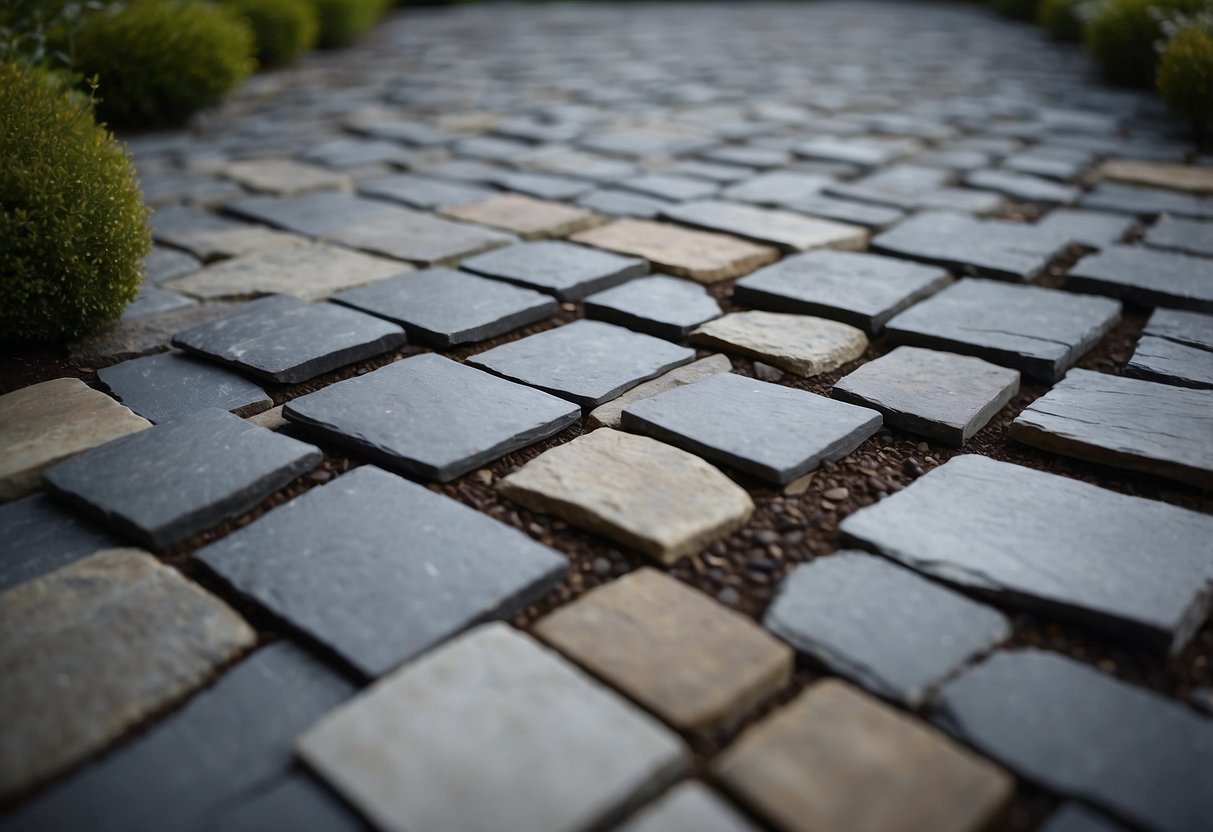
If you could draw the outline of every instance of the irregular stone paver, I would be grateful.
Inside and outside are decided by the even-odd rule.
[[[567,571],[565,558],[516,530],[448,498],[372,466],[363,466],[295,499],[223,539],[197,551],[194,556],[238,590],[346,659],[368,677],[377,677],[471,625],[488,619],[508,617],[543,596]]]
[[[339,293],[331,298],[334,302],[402,324],[411,341],[446,346],[470,343],[494,337],[552,316],[559,308],[555,299],[537,292],[464,272],[447,269],[425,269]]]
[[[44,482],[51,491],[129,537],[160,550],[248,510],[280,488],[319,464],[323,456],[316,447],[256,426],[222,410],[208,409],[167,422],[90,450],[45,470]]]
[[[343,227],[332,234],[334,240],[348,246],[425,266],[444,266],[453,265],[460,259],[515,242],[513,236],[473,225],[445,220],[430,214],[390,205],[392,213],[362,224]],[[462,209],[465,205],[443,210],[452,211]]]
[[[1050,391],[1023,410],[1009,428],[1011,438],[1049,451],[1127,469],[1142,471],[1213,489],[1213,391],[1187,389],[1149,381],[1074,369]]]
[[[838,681],[825,680],[810,687],[796,699],[746,731],[713,764],[718,780],[783,832],[925,830],[940,832],[978,832],[1011,796],[1015,783],[1005,772],[923,724]]]
[[[671,344],[661,339],[597,321],[579,320],[566,325],[499,346],[470,357],[468,363],[507,378],[565,398],[587,408],[595,407],[616,397],[631,388],[696,358],[694,350]]]
[[[903,346],[862,366],[836,383],[830,392],[834,398],[875,409],[883,415],[886,423],[960,448],[1019,392],[1019,371],[998,366],[976,358],[914,347]]]
[[[671,389],[698,381],[711,375],[730,372],[732,368],[731,362],[725,355],[715,354],[677,368],[649,381],[635,387],[616,398],[594,409],[588,417],[587,424],[590,429],[601,427],[620,428],[622,409],[634,401],[648,398]]]
[[[839,402],[808,392],[725,372],[628,405],[622,412],[622,427],[645,433],[767,481],[783,485],[818,467],[823,462],[843,457],[880,429],[883,420],[876,411]]]
[[[600,189],[587,194],[576,201],[577,205],[601,214],[642,219],[655,219],[665,207],[669,205],[668,201],[649,197],[634,193],[609,189]]]
[[[823,137],[808,140],[795,145],[794,152],[799,156],[816,159],[845,162],[862,166],[882,165],[913,154],[922,147],[916,142],[908,139],[889,138]]]
[[[864,226],[876,230],[882,230],[901,221],[905,216],[904,211],[893,207],[858,202],[821,195],[809,195],[789,201],[782,206],[796,212],[849,224]]]
[[[403,147],[394,141],[342,138],[316,145],[300,154],[301,159],[338,170],[346,170],[364,168],[376,165],[393,165],[408,167],[417,162],[422,155]]]
[[[683,340],[696,326],[721,315],[722,311],[717,301],[698,285],[687,280],[660,275],[634,279],[626,284],[591,295],[585,301],[585,312],[588,317],[619,324],[635,330],[675,340]]]
[[[726,188],[721,195],[726,199],[774,207],[783,206],[798,200],[818,195],[822,188],[831,181],[829,177],[793,171],[767,172]]]
[[[60,378],[26,387],[0,396],[0,502],[17,498],[37,490],[41,473],[44,468],[82,451],[148,427],[150,422],[106,395],[73,378]]]
[[[349,446],[383,465],[431,479],[449,481],[493,459],[556,434],[577,420],[581,412],[576,406],[536,390],[504,380],[437,355],[418,355],[292,400],[284,408],[285,418],[336,442]]]
[[[997,654],[943,687],[935,718],[959,738],[1049,790],[1095,803],[1148,829],[1169,832],[1199,829],[1213,812],[1213,791],[1205,787],[1213,778],[1213,724],[1175,702],[1127,684],[1063,656],[1039,650],[1021,650]]]
[[[1213,555],[1207,544],[1213,531],[1213,518],[1159,502],[1119,494],[1086,483],[974,455],[955,457],[903,490],[844,519],[839,527],[848,540],[861,542],[918,571],[964,587],[972,587],[1005,604],[1029,608],[1115,634],[1138,637],[1159,647],[1181,648],[1207,616]],[[1165,530],[1165,547],[1159,544],[1160,530]]]
[[[1213,266],[1206,258],[1140,247],[1112,246],[1079,261],[1066,276],[1066,288],[1073,290],[1117,297],[1129,302],[1149,306],[1161,306],[1213,313]]]
[[[587,149],[611,155],[635,158],[688,155],[714,144],[712,139],[692,131],[643,127],[636,128],[591,132],[581,138],[578,143]]]
[[[961,280],[893,318],[886,326],[886,333],[893,342],[976,356],[1020,371],[1033,378],[1050,382],[1055,381],[1119,322],[1121,306],[1115,301],[1031,286],[1019,286],[973,278]]]
[[[570,200],[594,190],[594,185],[587,181],[552,174],[532,173],[507,173],[499,176],[493,183],[506,190],[545,200]]]
[[[139,289],[137,296],[122,312],[121,318],[128,321],[151,315],[159,314],[195,305],[196,301],[176,293],[163,290],[144,284]]]
[[[770,310],[828,317],[861,328],[869,335],[876,335],[894,315],[942,288],[952,281],[950,275],[942,269],[881,256],[855,252],[815,251],[787,258],[741,279],[735,284],[734,299],[737,303]]]
[[[1162,189],[1114,183],[1106,183],[1091,189],[1079,202],[1082,207],[1150,217],[1165,213],[1194,218],[1213,219],[1213,198],[1204,197]]]
[[[681,740],[654,720],[525,635],[502,624],[486,624],[387,677],[321,721],[298,740],[302,759],[382,829],[449,829],[464,832],[496,832],[507,829],[534,832],[575,832],[597,827],[676,777],[686,765],[688,753]],[[552,718],[560,717],[560,731],[552,731]]]
[[[5,541],[5,552],[0,558],[0,591],[4,590],[59,568],[103,549],[121,546],[120,540],[78,514],[59,505],[50,495],[36,494],[0,505],[0,539]]]
[[[1101,249],[1120,242],[1135,225],[1135,221],[1131,218],[1116,214],[1092,210],[1060,208],[1052,211],[1036,223],[1034,228],[1057,235],[1068,243],[1076,243],[1090,248]]]
[[[534,170],[548,173],[580,178],[593,182],[612,183],[639,173],[641,169],[632,163],[584,152],[566,145],[546,145],[538,148],[513,160],[513,164],[521,170]]]
[[[292,744],[299,733],[353,694],[354,687],[289,642],[280,641],[255,652],[159,724],[6,818],[6,831],[31,832],[53,829],[94,828],[146,832],[204,827],[219,809],[264,787],[268,780],[285,775],[293,767]]]
[[[528,151],[530,147],[528,143],[509,139],[487,136],[473,136],[455,141],[452,150],[455,155],[461,157],[496,162],[509,163],[511,160]]]
[[[130,549],[109,549],[0,593],[0,627],[6,635],[0,646],[0,702],[7,724],[0,746],[0,795],[7,798],[65,771],[101,749],[147,715],[175,701],[204,682],[209,673],[255,641],[254,632],[226,605],[145,553]]]
[[[868,347],[868,341],[862,330],[846,324],[810,316],[753,311],[749,312],[734,312],[700,326],[691,334],[691,343],[757,358],[800,376],[813,376],[828,372],[860,357]]]
[[[1006,639],[1012,630],[1005,616],[877,556],[855,551],[845,551],[798,566],[783,582],[763,621],[764,626],[813,659],[883,697],[918,707],[931,689],[971,659]]]
[[[225,316],[240,306],[237,302],[216,301],[194,305],[166,313],[129,320],[122,319],[97,333],[68,343],[67,347],[70,360],[78,367],[91,367],[169,350],[172,336],[183,330]]]
[[[203,261],[208,262],[306,245],[309,241],[302,235],[244,223],[233,223],[229,226],[212,228],[207,225],[196,228],[171,229],[162,233],[157,231],[158,236],[173,244],[184,248]]]
[[[1147,231],[1143,241],[1147,246],[1177,251],[1187,254],[1213,258],[1213,222],[1204,222],[1164,216]]]
[[[745,274],[778,258],[778,251],[774,248],[748,242],[726,235],[680,228],[668,224],[630,219],[624,219],[575,235],[572,240],[616,252],[643,257],[665,272],[710,284]]]
[[[548,450],[503,480],[499,487],[502,495],[537,511],[553,513],[573,524],[630,546],[669,566],[683,556],[695,554],[746,524],[754,505],[746,492],[700,458],[653,440],[605,428],[581,436],[564,445]]]
[[[494,195],[493,189],[411,174],[401,174],[389,177],[376,178],[359,185],[359,193],[366,196],[387,198],[413,208],[432,209],[481,201]]]
[[[397,206],[379,200],[362,198],[346,193],[311,193],[286,198],[263,196],[251,197],[226,205],[225,212],[301,234],[323,237],[332,235],[343,228],[371,223],[385,217],[400,217]]]
[[[1030,174],[1001,170],[978,170],[965,176],[965,184],[976,189],[995,191],[1018,201],[1047,205],[1068,205],[1073,203],[1083,194],[1079,187],[1060,184]]]
[[[1041,832],[1127,832],[1126,828],[1116,823],[1078,803],[1068,802],[1051,814],[1040,828]]]
[[[120,402],[155,424],[208,408],[221,408],[242,417],[256,414],[272,407],[274,403],[259,386],[229,371],[179,353],[163,353],[135,359],[97,370],[98,379]]]
[[[708,788],[697,781],[687,781],[673,788],[662,797],[639,812],[630,820],[618,828],[617,832],[756,832],[756,828],[735,809]]]
[[[731,165],[763,169],[784,167],[792,161],[792,155],[784,151],[767,148],[742,145],[725,145],[705,150],[699,154],[700,158],[715,162]]]
[[[221,170],[222,175],[254,191],[287,196],[322,190],[350,190],[352,182],[349,176],[317,166],[287,159],[258,159],[227,164]]]
[[[304,770],[294,770],[267,786],[263,785],[225,805],[213,818],[215,826],[227,832],[261,832],[278,827],[306,829],[310,832],[367,832],[370,828],[354,811]]]
[[[753,168],[736,165],[696,160],[689,160],[678,163],[667,170],[671,173],[701,179],[723,185],[739,182],[753,176],[756,172]],[[768,152],[763,149],[757,149],[761,152]]]
[[[1207,351],[1213,351],[1213,316],[1187,311],[1159,308],[1154,311],[1148,320],[1143,331],[1143,335],[1164,338],[1178,343],[1201,348]]]
[[[1213,195],[1213,170],[1206,166],[1170,164],[1129,159],[1111,159],[1104,162],[1098,171],[1099,176],[1106,180],[1131,184],[1156,187],[1199,194]]]
[[[648,272],[648,264],[641,259],[621,256],[561,241],[539,241],[518,244],[469,258],[460,264],[463,269],[551,294],[562,300],[580,300],[588,295],[617,285]]]
[[[1213,389],[1213,353],[1206,349],[1190,346],[1164,338],[1143,335],[1125,369],[1126,375],[1193,388]]]
[[[865,228],[803,216],[789,212],[736,203],[706,200],[670,206],[661,212],[665,218],[688,225],[732,234],[762,243],[776,245],[786,250],[801,251],[817,248],[828,248],[850,250],[864,248],[869,234]]]
[[[245,304],[229,315],[184,331],[173,338],[173,344],[187,351],[237,368],[272,382],[298,383],[346,365],[378,355],[403,345],[407,337],[400,326],[338,305],[327,303],[310,303],[288,295],[274,295]]]
[[[648,196],[673,202],[702,199],[713,196],[720,189],[716,183],[693,177],[661,173],[651,173],[633,178],[623,180],[617,183],[618,187]]]
[[[482,224],[512,232],[525,239],[564,237],[594,226],[601,220],[592,212],[554,202],[540,200],[517,194],[504,194],[478,202],[443,208],[440,212],[447,217]]]
[[[185,252],[159,245],[153,245],[151,251],[142,261],[145,272],[145,281],[153,284],[157,284],[169,279],[186,274],[201,268],[202,264],[197,258]]]

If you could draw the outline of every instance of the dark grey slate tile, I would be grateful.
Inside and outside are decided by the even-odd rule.
[[[273,406],[272,400],[259,386],[230,371],[179,353],[169,352],[137,358],[98,370],[98,380],[122,403],[153,423],[163,422],[209,408],[219,408],[243,417],[256,414]]]
[[[338,797],[304,770],[297,768],[269,785],[260,785],[211,814],[211,828],[225,832],[270,832],[277,829],[307,830],[307,832],[369,832],[371,827]]]
[[[917,142],[906,139],[881,139],[850,137],[823,137],[808,140],[794,146],[796,155],[808,158],[843,162],[865,166],[884,165],[913,154],[919,150],[920,146]]]
[[[463,269],[492,278],[543,291],[562,300],[579,300],[589,295],[618,285],[650,271],[647,262],[641,258],[627,257],[561,241],[536,241],[522,243],[469,258],[460,264]]]
[[[674,340],[684,340],[697,325],[722,315],[722,311],[717,301],[700,285],[688,280],[661,275],[633,279],[627,283],[589,296],[585,301],[585,312],[588,317],[622,325],[634,330]]]
[[[129,321],[152,315],[160,314],[195,305],[196,301],[177,293],[160,289],[145,283],[140,288],[136,297],[123,311],[121,317],[123,321]]]
[[[1150,247],[1177,251],[1187,254],[1213,258],[1213,222],[1184,219],[1164,215],[1146,233],[1143,242]],[[1213,264],[1209,264],[1209,268],[1213,268]]]
[[[151,251],[143,260],[143,264],[145,271],[145,281],[152,284],[156,284],[197,270],[202,267],[201,261],[185,252],[159,245],[153,245]]]
[[[455,140],[455,135],[420,122],[404,120],[386,120],[380,121],[350,122],[347,127],[355,133],[420,147],[437,147],[449,144]]]
[[[725,164],[694,160],[683,161],[664,170],[668,173],[702,179],[724,185],[740,182],[754,176],[756,172],[753,168],[743,167],[733,164]]]
[[[1082,195],[1082,190],[1075,186],[1065,185],[1025,173],[993,169],[973,171],[965,177],[965,184],[973,188],[995,191],[1017,201],[1046,205],[1068,205],[1073,203]]]
[[[819,195],[821,189],[832,181],[830,177],[793,171],[777,171],[764,173],[725,189],[721,198],[771,207],[785,206],[792,202]]]
[[[388,164],[406,167],[415,163],[418,159],[418,154],[393,141],[352,138],[341,138],[315,145],[298,154],[298,158],[334,169],[345,170],[384,164]]]
[[[1182,386],[1205,389],[1213,389],[1213,354],[1209,350],[1150,335],[1142,335],[1133,355],[1125,368],[1125,373],[1130,376]]]
[[[671,204],[669,201],[624,191],[609,189],[599,189],[576,200],[577,205],[600,213],[615,216],[624,216],[645,219],[656,218],[664,208]]]
[[[700,152],[699,157],[708,161],[760,169],[780,168],[790,164],[793,158],[791,153],[770,148],[744,145],[722,145]]]
[[[661,173],[647,173],[640,176],[622,180],[616,183],[618,187],[644,195],[673,202],[709,198],[718,192],[719,184],[692,177]]]
[[[68,510],[47,494],[37,494],[0,505],[0,540],[4,541],[0,562],[0,591],[59,568],[101,550],[125,545],[120,539],[76,512]]]
[[[1082,207],[1147,217],[1152,217],[1166,213],[1178,216],[1213,220],[1213,198],[1154,188],[1105,182],[1098,185],[1087,193],[1079,202]]]
[[[1134,226],[1136,221],[1131,217],[1099,211],[1080,209],[1059,208],[1050,212],[1042,219],[1035,223],[1035,228],[1058,236],[1068,243],[1074,243],[1090,248],[1101,249],[1121,241]]]
[[[1067,802],[1051,814],[1040,828],[1040,832],[1128,832],[1127,828],[1090,809],[1083,805],[1075,802]]]
[[[584,180],[554,174],[522,172],[501,173],[494,181],[494,184],[505,190],[549,200],[571,200],[595,190],[594,185]]]
[[[477,202],[495,195],[496,191],[489,188],[438,179],[409,173],[377,178],[360,184],[359,193],[365,196],[384,198],[415,208],[432,209]]]
[[[905,218],[906,213],[898,208],[852,201],[821,195],[810,195],[787,201],[781,206],[790,210],[811,216],[860,225],[876,230],[880,230],[898,223]]]
[[[1213,316],[1187,311],[1159,308],[1152,313],[1143,331],[1143,335],[1155,336],[1213,352]]]
[[[1160,306],[1213,313],[1213,265],[1205,258],[1141,247],[1117,245],[1106,248],[1098,253],[1082,259],[1071,269],[1066,278],[1066,287],[1071,290],[1117,297],[1132,303],[1149,306]]]
[[[312,236],[330,236],[343,228],[371,223],[392,213],[393,206],[381,201],[362,198],[346,193],[319,192],[290,197],[259,196],[243,199],[226,205],[224,210],[228,213],[294,232]]]
[[[637,158],[686,155],[703,149],[714,144],[714,140],[705,136],[697,136],[692,134],[640,128],[591,131],[579,139],[578,144],[586,149],[611,155]]]

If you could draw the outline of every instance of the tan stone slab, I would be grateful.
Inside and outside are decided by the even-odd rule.
[[[958,745],[938,731],[835,679],[815,684],[788,705],[749,729],[717,759],[714,768],[718,781],[784,832],[974,832],[983,828],[1013,794],[1014,780],[1005,771]]]
[[[793,651],[749,619],[674,578],[645,567],[597,589],[537,622],[534,633],[680,730],[706,732],[735,725],[765,699],[780,690],[790,680],[794,661]]]
[[[621,414],[624,407],[637,401],[655,396],[662,392],[689,384],[719,373],[732,371],[732,364],[725,355],[715,354],[675,369],[657,378],[633,388],[617,398],[593,410],[588,417],[588,425],[592,430],[601,427],[619,428],[621,423]]]
[[[1206,195],[1213,194],[1213,168],[1209,167],[1131,160],[1107,160],[1098,171],[1100,178],[1130,184],[1155,187]]]
[[[349,176],[323,167],[285,159],[261,159],[228,163],[220,170],[222,175],[254,191],[284,196],[288,196],[323,190],[353,190],[353,180]]]
[[[141,720],[203,684],[218,667],[255,642],[255,633],[232,609],[177,572],[137,549],[110,549],[0,593],[0,713],[4,713],[5,727],[0,739],[0,798],[10,797],[68,769],[97,752]]]
[[[643,257],[663,271],[709,284],[744,275],[779,258],[777,248],[756,244],[727,235],[684,228],[669,224],[643,220],[623,219],[573,236],[572,240],[611,251]]]
[[[702,325],[691,334],[690,343],[737,353],[761,360],[795,374],[808,377],[828,372],[860,357],[868,347],[868,339],[862,330],[846,324],[812,316],[754,311],[732,313]]]
[[[277,406],[247,417],[246,421],[253,423],[270,430],[278,430],[289,424],[283,415],[283,405]]]
[[[105,394],[90,388],[78,379],[62,378],[37,384],[0,396],[0,502],[14,499],[37,490],[42,469],[87,449],[127,434],[150,427],[151,423]]]
[[[412,270],[409,265],[397,261],[322,243],[255,253],[219,262],[191,274],[165,282],[161,287],[206,300],[244,298],[279,293],[288,294],[308,300],[321,299],[341,290],[366,284]]]
[[[560,203],[541,200],[517,194],[503,194],[482,201],[444,208],[439,212],[451,218],[473,222],[513,232],[525,239],[563,237],[591,227],[601,222],[601,218],[592,212]]]
[[[717,469],[693,455],[648,438],[603,428],[547,451],[506,478],[498,486],[502,495],[537,511],[552,513],[575,525],[630,546],[666,564],[696,552],[743,526],[754,507],[749,495]]]
[[[726,233],[793,251],[804,251],[823,248],[839,250],[862,250],[867,244],[869,233],[867,228],[829,220],[810,217],[788,211],[714,200],[705,200],[674,205],[662,211],[666,218],[683,224]]]
[[[305,236],[255,225],[250,225],[244,228],[217,230],[180,231],[175,233],[174,242],[183,247],[202,260],[207,262],[277,249],[306,245],[310,241]]]

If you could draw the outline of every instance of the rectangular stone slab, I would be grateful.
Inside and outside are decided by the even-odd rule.
[[[1213,316],[1192,312],[1160,308],[1152,313],[1143,331],[1143,335],[1164,338],[1182,344],[1213,352]]]
[[[1207,617],[1213,585],[1213,517],[1154,501],[1123,495],[1078,481],[974,455],[957,456],[899,492],[846,518],[839,526],[847,540],[859,542],[920,572],[980,593],[1008,606],[1032,609],[1116,635],[1134,637],[1157,649],[1178,652]]]
[[[868,339],[861,329],[841,322],[807,315],[754,311],[731,313],[703,324],[692,332],[690,342],[695,345],[732,352],[758,359],[800,376],[810,377],[829,372],[862,356],[868,346]]]
[[[789,251],[805,251],[817,248],[852,250],[864,248],[869,234],[865,228],[795,214],[790,212],[722,201],[704,200],[665,207],[662,213],[666,219],[700,228],[732,234],[761,243],[775,245]]]
[[[0,505],[0,540],[4,540],[4,552],[0,557],[0,592],[104,549],[123,546],[120,539],[76,512],[69,510],[49,495],[36,494]]]
[[[511,232],[524,239],[531,239],[567,236],[598,224],[600,220],[590,211],[556,202],[536,199],[518,194],[500,194],[478,202],[443,208],[439,212],[447,217]],[[464,228],[490,233],[471,225],[463,225]],[[467,255],[478,253],[470,250]],[[496,246],[485,246],[482,250]]]
[[[434,354],[417,355],[295,399],[285,405],[283,416],[326,438],[352,448],[386,466],[431,479],[447,482],[489,461],[553,435],[579,420],[580,408],[543,392],[507,381]]]
[[[1183,253],[1213,258],[1213,222],[1205,222],[1164,216],[1148,230],[1143,240],[1144,244],[1156,248],[1178,251]]]
[[[326,237],[345,227],[370,223],[384,216],[391,216],[397,207],[382,201],[362,198],[346,193],[315,193],[285,198],[263,196],[251,197],[224,205],[224,212],[298,233],[316,237]]]
[[[1145,306],[1160,306],[1204,312],[1213,312],[1213,264],[1206,258],[1133,246],[1111,246],[1078,262],[1066,276],[1066,287],[1071,290],[1107,295]]]
[[[1182,386],[1203,389],[1213,389],[1213,352],[1167,339],[1144,334],[1140,339],[1132,357],[1124,369],[1125,375]]]
[[[704,288],[690,281],[663,275],[653,275],[632,280],[626,284],[599,292],[586,298],[584,307],[587,317],[619,324],[634,330],[673,340],[682,340],[697,326],[722,314],[721,306]]]
[[[376,178],[359,186],[359,192],[366,196],[384,198],[418,209],[431,209],[480,201],[494,194],[493,189],[411,174],[399,174],[395,176]]]
[[[272,399],[257,385],[234,373],[198,359],[174,351],[137,358],[97,370],[98,380],[120,401],[155,424],[208,408],[219,408],[243,417],[254,415],[273,406]]]
[[[476,256],[463,261],[459,266],[464,270],[551,294],[562,300],[580,300],[593,293],[617,286],[631,279],[649,273],[648,263],[638,258],[626,257],[561,241],[538,241],[518,244]]]
[[[1103,183],[1090,190],[1080,201],[1080,206],[1148,217],[1164,214],[1206,219],[1213,219],[1213,198],[1209,198],[1162,189],[1113,183]]]

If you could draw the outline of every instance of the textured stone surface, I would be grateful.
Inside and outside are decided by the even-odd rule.
[[[671,225],[641,220],[624,219],[575,235],[574,241],[625,254],[643,257],[663,271],[709,284],[745,274],[760,266],[778,259],[778,251],[773,248],[752,243],[726,235],[680,228]]]
[[[590,294],[613,287],[648,272],[648,263],[637,258],[621,256],[560,241],[540,241],[523,243],[473,257],[460,263],[463,269],[551,294],[562,300],[579,300]]]
[[[209,302],[186,307],[166,313],[129,320],[119,320],[95,334],[67,343],[69,359],[77,366],[97,366],[169,350],[171,338],[180,331],[223,316],[233,311],[239,304],[235,302]]]
[[[1081,189],[1075,186],[1065,185],[1025,173],[1002,170],[987,169],[975,171],[965,177],[965,184],[974,188],[998,192],[1016,201],[1047,205],[1069,205],[1076,201],[1082,193]]]
[[[712,139],[704,135],[684,129],[653,127],[641,127],[591,132],[579,140],[579,144],[588,149],[614,156],[641,158],[648,156],[678,156],[694,153],[715,143]]]
[[[725,189],[722,196],[727,199],[767,206],[784,206],[792,202],[817,195],[830,180],[826,177],[817,175],[792,171],[780,171],[765,173]]]
[[[662,215],[667,219],[712,231],[720,231],[793,251],[826,248],[850,250],[864,248],[869,234],[865,228],[800,215],[786,211],[763,208],[739,203],[706,200],[671,206],[663,210]]]
[[[150,423],[110,397],[73,378],[60,378],[26,387],[0,396],[0,501],[13,499],[35,491],[44,468],[89,448],[149,427]]]
[[[958,447],[983,427],[1019,390],[1019,372],[975,358],[913,347],[903,346],[862,366],[836,383],[831,394],[834,398],[879,410],[888,424]]]
[[[1010,437],[1046,450],[1127,469],[1142,471],[1213,489],[1213,391],[1187,389],[1155,382],[1075,369],[1049,391],[1022,411],[1009,428]]]
[[[630,403],[651,397],[668,390],[692,383],[712,375],[729,372],[732,368],[731,361],[724,355],[714,354],[670,371],[652,380],[639,385],[624,393],[611,401],[596,408],[590,413],[587,422],[589,428],[607,427],[620,428],[622,410]]]
[[[796,699],[746,731],[713,764],[717,780],[784,832],[818,832],[823,829],[853,832],[907,832],[930,829],[936,832],[978,832],[1011,796],[1015,783],[1005,772],[909,716],[903,715],[841,682],[827,679],[810,687]]]
[[[757,358],[800,376],[813,376],[828,372],[860,357],[868,346],[868,341],[862,330],[846,324],[811,316],[754,311],[731,313],[699,327],[691,334],[691,343]]]
[[[794,149],[796,154],[808,158],[844,162],[862,166],[883,165],[917,152],[922,147],[911,139],[838,137],[822,137],[807,140],[796,145]]]
[[[670,204],[668,201],[630,192],[611,189],[599,189],[577,199],[577,205],[601,214],[642,219],[655,219],[664,207]]]
[[[525,239],[568,236],[597,224],[599,220],[591,211],[517,194],[503,194],[479,202],[445,208],[440,212],[451,218],[482,224],[512,232]]]
[[[140,287],[137,297],[122,311],[121,319],[127,321],[133,320],[152,315],[160,314],[194,305],[196,301],[174,292],[167,291],[145,284]]]
[[[0,540],[4,541],[4,552],[0,559],[0,591],[59,568],[103,549],[121,546],[119,539],[80,515],[63,507],[49,495],[36,494],[0,505]]]
[[[970,600],[885,559],[857,551],[844,551],[800,565],[785,579],[764,618],[764,625],[804,654],[879,695],[917,708],[931,689],[971,659],[1010,636],[1010,622],[999,612]]]
[[[321,190],[349,190],[352,183],[348,176],[310,164],[282,159],[258,159],[231,163],[222,168],[223,175],[254,191],[287,196]]]
[[[300,755],[379,828],[397,830],[574,832],[604,825],[677,777],[689,756],[679,737],[527,636],[501,624],[488,624],[462,636],[386,678],[322,720],[299,739]],[[552,731],[553,718],[558,718],[561,730]]]
[[[1143,331],[1143,335],[1164,338],[1178,343],[1201,348],[1207,351],[1213,351],[1213,316],[1187,311],[1159,308],[1154,311],[1148,320]]]
[[[543,596],[566,573],[566,562],[561,555],[516,530],[448,498],[372,466],[363,466],[295,499],[223,539],[199,550],[194,556],[235,588],[349,661],[368,677],[378,677],[467,627],[485,620],[508,617]]]
[[[389,199],[413,208],[432,209],[481,201],[494,195],[494,189],[412,174],[399,174],[394,176],[377,178],[360,185],[359,191],[362,195]]]
[[[1140,339],[1133,355],[1125,368],[1125,373],[1131,376],[1188,387],[1213,389],[1213,353],[1206,349],[1188,345],[1164,338],[1144,335]]]
[[[464,258],[514,242],[514,236],[481,227],[443,219],[428,213],[400,207],[388,206],[391,213],[366,223],[345,226],[332,234],[332,239],[345,245],[423,266],[449,266]],[[443,210],[454,211],[466,206]]]
[[[208,408],[219,408],[243,416],[250,416],[271,408],[273,402],[259,386],[229,371],[179,353],[163,353],[134,359],[97,370],[98,380],[122,403],[153,423],[162,422]]]
[[[1200,829],[1213,813],[1213,791],[1206,787],[1213,779],[1213,723],[1168,699],[1125,683],[1057,654],[1032,649],[998,654],[965,673],[943,688],[935,718],[956,736],[1051,791],[1094,803],[1147,829],[1171,832]]]
[[[154,240],[189,252],[197,258],[205,262],[280,248],[293,247],[307,242],[305,237],[239,221],[212,213],[184,207],[173,207],[156,210],[151,218]]]
[[[415,356],[295,399],[285,405],[284,416],[329,439],[351,447],[383,465],[445,482],[500,456],[553,435],[579,419],[578,407],[546,394],[487,374],[434,354]]]
[[[784,203],[783,207],[798,213],[865,227],[876,230],[881,230],[899,222],[905,217],[905,212],[897,208],[884,205],[871,204],[816,194],[801,197]]]
[[[504,479],[499,486],[502,495],[537,511],[555,514],[575,525],[603,535],[642,552],[669,566],[685,555],[693,555],[744,525],[754,507],[745,491],[700,458],[648,438],[604,428],[583,435],[562,446],[550,449]]]
[[[493,183],[506,190],[545,200],[570,200],[594,190],[594,185],[586,181],[558,175],[538,173],[509,173],[498,176]]]
[[[148,255],[143,258],[143,264],[146,282],[157,284],[174,277],[184,275],[201,268],[201,262],[195,257],[185,252],[159,245],[153,245]]]
[[[1212,517],[1154,501],[1123,495],[1071,479],[973,455],[955,457],[896,494],[847,517],[839,526],[847,540],[860,542],[927,575],[984,592],[1001,603],[1028,608],[1119,635],[1138,638],[1157,647],[1179,650],[1208,614],[1213,558],[1207,543],[1213,531]]]
[[[1148,217],[1166,213],[1186,217],[1213,219],[1213,198],[1205,197],[1162,189],[1115,183],[1106,183],[1093,188],[1080,201],[1080,205],[1090,208]]]
[[[1146,232],[1143,242],[1150,247],[1173,250],[1188,254],[1213,258],[1213,222],[1205,222],[1164,216]]]
[[[1127,159],[1109,159],[1099,168],[1098,173],[1102,179],[1131,184],[1156,187],[1198,194],[1213,195],[1213,170],[1205,166],[1171,164]]]
[[[141,551],[129,549],[109,549],[0,593],[0,627],[6,635],[0,645],[0,705],[7,723],[0,745],[0,796],[9,797],[63,772],[98,751],[149,714],[168,705],[203,683],[211,672],[255,641],[253,631],[226,605]]]
[[[1035,223],[1035,228],[1055,235],[1069,243],[1076,243],[1089,248],[1101,249],[1120,242],[1135,225],[1133,218],[1118,214],[1080,209],[1063,209],[1052,210],[1042,219]]]
[[[626,284],[600,292],[585,299],[585,312],[588,317],[619,324],[638,331],[674,340],[682,340],[697,326],[722,314],[719,304],[701,287],[687,280],[660,275],[635,279]]]
[[[309,444],[260,428],[222,410],[208,409],[184,416],[90,450],[45,470],[43,477],[47,488],[125,535],[156,548],[164,548],[248,510],[322,461],[322,452]]]
[[[1140,305],[1168,307],[1213,313],[1213,266],[1208,259],[1179,253],[1132,246],[1113,246],[1079,261],[1066,276],[1066,287],[1072,290],[1112,296]]]
[[[1126,828],[1097,813],[1081,804],[1074,802],[1067,802],[1051,814],[1040,828],[1041,832],[1127,832]]]
[[[373,224],[385,217],[399,217],[402,209],[380,200],[362,198],[346,193],[313,193],[285,198],[262,196],[250,197],[225,206],[224,212],[297,233],[320,237],[331,236],[348,226]]]
[[[698,178],[666,173],[649,173],[623,180],[617,183],[619,187],[648,196],[673,202],[707,198],[715,194],[719,189],[718,184]]]
[[[290,773],[239,797],[214,814],[214,826],[227,832],[263,832],[277,828],[306,829],[310,832],[369,832],[370,828],[353,810],[305,771],[292,769]]]
[[[756,827],[729,804],[698,781],[687,781],[670,790],[662,797],[643,809],[627,822],[618,828],[618,832],[756,832]]]

